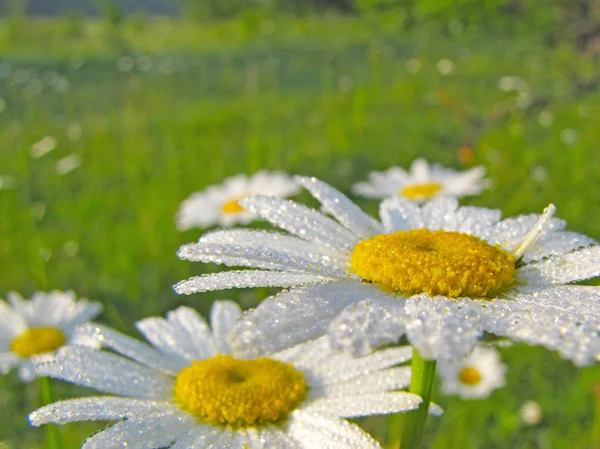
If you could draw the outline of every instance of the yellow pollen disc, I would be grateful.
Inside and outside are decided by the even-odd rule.
[[[412,199],[426,199],[431,197],[437,193],[442,189],[442,185],[435,183],[424,183],[405,187],[400,191],[400,195]]]
[[[248,427],[268,423],[274,423],[286,418],[304,399],[308,388],[302,372],[297,370],[291,365],[273,359],[265,358],[250,360],[239,360],[227,355],[217,355],[212,358],[195,362],[189,367],[182,369],[177,377],[175,387],[175,400],[182,408],[196,417],[202,422],[215,425],[227,425],[237,427]]]
[[[23,358],[28,358],[34,355],[55,351],[66,343],[66,338],[64,334],[60,329],[52,327],[38,327],[28,329],[12,341],[10,347],[11,351]]]
[[[482,379],[481,373],[476,368],[469,366],[465,366],[459,373],[459,381],[466,385],[473,386],[478,384]]]
[[[421,230],[398,231],[394,234],[381,234],[360,242],[355,246],[351,258],[351,271],[366,280],[403,295],[426,293],[432,296],[439,295],[455,298],[462,296],[474,298],[490,298],[514,282],[516,270],[513,256],[497,247],[490,245],[477,237],[456,232]]]
[[[222,205],[222,212],[226,214],[231,214],[240,213],[246,211],[246,209],[241,206],[238,202],[238,201],[241,197],[237,198],[235,198],[227,202]]]

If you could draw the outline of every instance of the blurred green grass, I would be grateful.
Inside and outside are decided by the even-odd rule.
[[[526,26],[489,30],[484,27],[426,26],[406,31],[394,16],[272,18],[251,14],[238,19],[208,25],[185,21],[131,19],[119,31],[107,29],[104,23],[72,19],[0,22],[0,175],[13,177],[16,188],[0,190],[0,296],[13,289],[28,296],[36,290],[69,289],[106,305],[103,321],[132,334],[134,321],[188,303],[205,314],[214,298],[235,298],[245,307],[255,305],[269,292],[263,289],[212,293],[189,297],[176,296],[170,287],[179,280],[215,268],[177,260],[175,253],[179,245],[197,239],[201,231],[176,232],[173,219],[180,202],[190,193],[235,174],[265,168],[318,176],[348,193],[351,184],[366,177],[368,171],[408,165],[418,155],[451,166],[485,165],[494,187],[467,203],[503,209],[505,215],[539,212],[552,201],[571,229],[600,238],[596,217],[600,213],[599,90],[581,88],[596,77],[596,60],[574,50],[566,40],[550,47]],[[548,350],[519,346],[501,349],[509,370],[508,385],[486,401],[462,402],[455,398],[438,397],[447,414],[429,422],[425,443],[434,448],[589,448],[595,397],[592,389],[600,380],[598,367],[577,369]],[[0,439],[14,448],[42,447],[43,431],[29,429],[25,417],[37,404],[37,385],[21,385],[14,374],[0,378]],[[519,422],[518,410],[525,400],[538,400],[545,414],[542,423],[529,429]],[[31,158],[31,145],[47,135],[57,139],[57,149],[39,158]],[[67,439],[73,448],[98,425],[67,425]],[[81,158],[81,166],[63,175],[56,174],[56,162],[74,153]],[[383,437],[383,418],[365,423],[379,437]],[[84,390],[59,385],[61,397],[80,395]],[[376,203],[358,199],[360,205],[375,214]],[[472,161],[466,161],[460,147],[472,148]]]

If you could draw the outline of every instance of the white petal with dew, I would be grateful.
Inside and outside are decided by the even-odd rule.
[[[119,356],[81,346],[65,346],[58,350],[55,356],[51,361],[42,363],[37,366],[38,374],[52,377],[113,394],[138,398],[157,399],[171,398],[174,381],[153,370]]]
[[[216,301],[212,304],[210,319],[214,343],[218,352],[222,354],[228,354],[232,352],[232,349],[228,341],[228,337],[231,330],[234,326],[241,315],[242,311],[239,305],[232,301],[220,300],[222,301]]]
[[[415,394],[400,392],[385,392],[383,393],[374,393],[333,398],[324,398],[313,401],[303,408],[303,411],[334,417],[354,418],[364,416],[379,414],[397,413],[416,409],[422,401],[421,397]]]
[[[29,416],[29,422],[34,426],[51,423],[64,424],[72,422],[104,420],[119,420],[127,418],[158,417],[171,414],[179,410],[176,406],[167,402],[161,402],[146,400],[139,400],[126,397],[100,397],[96,396],[59,401],[42,407],[33,412]]]
[[[231,340],[235,351],[247,355],[268,354],[324,335],[331,320],[347,306],[364,298],[372,295],[372,289],[356,281],[350,280],[332,282],[294,289],[263,301],[256,309],[246,312],[232,331]]]
[[[310,413],[306,413],[300,410],[296,410],[290,414],[290,422],[288,428],[288,434],[292,436],[295,440],[299,441],[304,449],[312,449],[316,448],[323,449],[381,449],[380,445],[364,431],[354,424],[349,423],[345,420],[322,416]]]
[[[273,224],[303,239],[323,245],[327,247],[340,250],[345,248],[351,249],[358,240],[355,235],[332,219],[323,214],[298,203],[274,198],[256,196],[240,200],[242,206],[268,220]]]
[[[194,293],[235,288],[264,287],[287,287],[332,281],[334,279],[310,273],[283,271],[244,270],[240,271],[229,271],[202,275],[193,277],[187,280],[181,281],[174,286],[175,291],[179,294],[189,295]]]
[[[151,344],[164,353],[174,355],[190,362],[214,356],[217,351],[213,341],[213,335],[203,318],[193,309],[186,307],[181,307],[168,313],[166,319],[155,317],[146,318],[136,323],[136,327],[140,330]]]
[[[371,299],[365,299],[349,306],[344,310],[331,322],[328,332],[332,347],[338,350],[349,352],[355,356],[359,356],[367,354],[376,348],[383,345],[396,342],[405,333],[404,318],[404,299],[397,300],[390,295],[379,293],[380,297],[371,294]],[[376,286],[371,289],[376,290]]]
[[[211,262],[233,266],[247,266],[257,268],[295,270],[299,271],[314,272],[326,276],[341,277],[345,276],[346,271],[336,267],[328,256],[310,254],[305,258],[270,247],[265,247],[246,242],[244,245],[230,244],[202,243],[185,245],[178,252],[179,257],[192,261]]]
[[[167,354],[161,352],[138,340],[122,334],[104,326],[89,323],[89,324],[80,327],[81,331],[90,336],[105,346],[133,360],[167,374],[176,376],[182,368],[189,364],[185,359]]]
[[[529,264],[519,269],[519,275],[525,278],[529,283],[542,285],[553,284],[564,284],[600,276],[600,245],[595,245],[564,255],[551,257],[542,261]]]
[[[181,420],[172,417],[163,416],[158,419],[149,419],[145,417],[135,420],[129,420],[116,423],[85,440],[81,449],[120,449],[129,447],[142,448],[153,448],[168,447],[176,439],[179,434],[185,433],[194,426],[193,419]]]
[[[357,205],[336,189],[321,181],[315,178],[297,176],[296,180],[303,186],[317,199],[322,203],[325,211],[332,214],[339,222],[358,236],[362,238],[366,238],[383,232],[382,226],[373,218],[362,211]]]

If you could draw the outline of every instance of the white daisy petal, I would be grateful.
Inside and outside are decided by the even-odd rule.
[[[316,338],[324,334],[330,321],[348,305],[356,302],[366,296],[377,295],[377,291],[372,289],[371,286],[358,284],[349,280],[341,280],[336,282],[321,284],[292,290],[263,301],[259,308],[247,312],[232,331],[231,339],[234,349],[243,354],[255,354],[270,352],[274,352],[301,342]]]
[[[421,209],[421,213],[427,229],[432,230],[454,230],[458,228],[458,216],[457,212],[458,206],[458,202],[455,198],[447,197],[440,197],[427,202]]]
[[[328,333],[332,347],[341,350],[349,351],[356,356],[362,356],[369,353],[375,348],[390,343],[395,343],[405,333],[404,318],[404,298],[396,299],[389,295],[373,299],[366,299],[350,305],[331,322]]]
[[[29,419],[30,424],[37,427],[44,424],[53,423],[62,424],[81,421],[112,420],[119,420],[143,415],[150,416],[159,416],[171,414],[178,410],[174,405],[164,402],[115,397],[101,397],[95,396],[65,400],[53,403],[40,408],[30,414]]]
[[[173,354],[189,362],[214,355],[217,351],[214,343],[212,334],[205,320],[193,309],[186,307],[181,307],[168,313],[167,320],[157,317],[145,319],[137,322],[136,326],[151,344],[166,354]]]
[[[327,184],[315,178],[297,176],[296,181],[310,191],[313,196],[321,202],[326,212],[331,213],[339,222],[358,236],[362,238],[366,238],[383,231],[381,225],[371,217],[363,212],[360,208],[340,192]]]
[[[18,374],[21,381],[27,383],[32,381],[36,379],[38,372],[37,374],[36,364],[32,360],[28,359],[22,359],[19,364]]]
[[[467,298],[448,299],[443,297],[436,297],[432,298],[426,295],[417,295],[406,300],[405,311],[405,325],[408,338],[423,358],[430,359],[448,358],[453,359],[459,359],[469,354],[482,334],[481,313],[480,304]]]
[[[249,441],[249,448],[254,449],[301,449],[300,445],[289,437],[284,434],[281,430],[273,426],[254,429],[246,429]]]
[[[12,310],[10,306],[3,301],[0,301],[0,337],[9,341],[20,334],[27,329],[27,321],[18,311]]]
[[[404,347],[398,347],[374,352],[361,358],[354,358],[346,356],[343,360],[331,360],[313,368],[313,372],[319,377],[321,384],[330,384],[348,381],[410,360],[412,352],[410,347],[406,346]]]
[[[104,346],[109,348],[127,357],[140,363],[168,374],[177,374],[183,367],[188,365],[188,361],[184,359],[168,354],[163,353],[137,340],[122,334],[104,326],[92,324],[90,323],[81,328],[82,332],[92,337],[98,341]]]
[[[506,251],[511,251],[534,226],[540,218],[540,214],[528,214],[505,219],[499,222],[494,226],[486,230],[482,237],[492,244],[500,244]],[[553,217],[549,221],[545,229],[540,235],[540,239],[550,232],[561,231],[566,225],[566,221]]]
[[[380,203],[380,216],[385,230],[389,233],[401,230],[405,230],[413,228],[419,229],[426,225],[421,214],[421,210],[416,204],[405,198],[392,197],[386,199]]]
[[[315,394],[335,397],[340,396],[347,396],[354,393],[357,389],[357,385],[360,385],[360,389],[361,393],[377,393],[407,388],[410,384],[411,380],[411,367],[397,367],[379,371],[374,373],[370,372],[353,378],[343,382],[336,382],[330,381],[326,384],[322,385],[311,385],[315,390]]]
[[[151,449],[170,446],[178,434],[186,431],[192,424],[188,422],[182,422],[177,419],[167,419],[164,416],[159,419],[148,419],[141,421],[130,420],[117,423],[86,439],[80,449],[120,449],[128,447],[133,447],[141,449]]]
[[[555,256],[539,262],[530,264],[520,269],[519,273],[526,278],[529,282],[537,284],[564,284],[600,276],[600,245],[595,245],[567,254],[560,256]]]
[[[231,330],[234,326],[241,315],[242,311],[239,305],[232,301],[214,301],[211,311],[210,319],[214,342],[218,352],[223,353],[231,353],[232,349],[228,341],[228,337]]]
[[[68,325],[74,327],[78,325],[82,324],[94,318],[99,315],[103,311],[103,306],[99,303],[95,302],[86,304],[85,303],[85,307],[81,308],[75,315],[68,318]],[[82,299],[78,302],[81,303]]]
[[[295,439],[300,442],[304,449],[337,449],[341,448],[350,449],[381,449],[381,446],[371,437],[365,432],[357,426],[340,419],[331,418],[303,412],[299,411],[292,412],[292,418],[288,430],[289,434]]]
[[[236,229],[232,230],[222,230],[210,232],[204,235],[200,238],[199,242],[204,243],[218,243],[243,245],[245,243],[279,249],[306,259],[328,260],[334,265],[339,268],[345,265],[344,259],[348,251],[339,251],[339,249],[327,248],[322,245],[312,244],[297,237],[287,235],[277,232],[263,230],[243,229]]]
[[[400,392],[387,393],[374,393],[357,396],[345,397],[327,398],[314,400],[311,404],[302,410],[308,413],[315,413],[326,416],[331,416],[349,418],[354,418],[364,416],[369,416],[375,414],[385,414],[401,412],[416,409],[422,401],[421,397],[415,394]]]
[[[241,271],[231,271],[208,274],[193,277],[185,281],[181,281],[174,286],[174,290],[179,294],[183,294],[188,295],[201,292],[239,288],[255,287],[259,286],[266,287],[289,287],[297,285],[325,282],[332,280],[315,274],[294,272],[278,271],[246,270]]]
[[[220,428],[204,425],[198,423],[196,428],[191,429],[183,435],[178,436],[177,441],[169,449],[204,449],[210,447],[218,439],[222,432]]]
[[[580,248],[599,244],[596,240],[584,235],[573,232],[565,231],[553,232],[538,240],[524,256],[523,261],[527,262],[538,261],[550,256],[564,255]]]
[[[265,247],[253,244],[243,245],[203,243],[185,245],[179,250],[178,256],[184,260],[209,262],[237,266],[244,266],[275,269],[279,268],[312,272],[317,271],[324,276],[345,276],[345,271],[335,267],[330,257],[325,256],[309,254],[307,258],[299,257],[294,254],[279,250],[275,247]],[[272,261],[267,264],[263,263],[264,259]]]
[[[335,221],[321,213],[300,204],[290,201],[286,201],[275,198],[261,197],[250,197],[240,200],[241,204],[249,210],[266,219],[276,226],[287,231],[292,234],[309,241],[321,244],[328,248],[339,249],[352,248],[357,240],[355,235]]]
[[[95,350],[81,346],[67,346],[58,350],[52,361],[40,364],[37,368],[38,374],[57,378],[104,392],[120,395],[126,395],[137,398],[160,399],[171,397],[173,384],[171,379],[138,364],[112,354]]]

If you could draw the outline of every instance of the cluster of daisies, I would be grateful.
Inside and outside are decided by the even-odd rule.
[[[262,218],[278,229],[236,228],[211,230],[178,251],[180,259],[239,268],[198,276],[179,282],[174,289],[184,295],[234,288],[277,287],[284,289],[243,314],[238,305],[229,301],[214,302],[208,322],[191,308],[181,307],[168,313],[165,318],[151,317],[135,323],[146,343],[91,322],[102,310],[99,304],[76,299],[72,292],[37,293],[29,302],[14,293],[0,303],[0,371],[18,367],[23,380],[52,377],[96,390],[104,394],[47,404],[30,414],[31,425],[97,420],[115,423],[85,440],[83,448],[261,449],[380,448],[380,444],[348,418],[404,412],[439,415],[442,411],[413,385],[423,383],[423,373],[406,365],[412,360],[439,371],[442,392],[473,399],[483,398],[504,384],[505,367],[495,349],[477,342],[483,335],[548,347],[579,366],[593,363],[600,358],[600,287],[576,285],[571,283],[600,275],[600,245],[591,238],[565,229],[566,223],[555,217],[553,204],[540,213],[502,219],[500,210],[458,205],[457,197],[480,193],[487,185],[482,167],[460,172],[430,164],[419,158],[408,171],[394,167],[352,187],[355,194],[381,199],[378,220],[367,214],[341,192],[318,179],[261,171],[250,177],[240,175],[188,197],[181,207],[176,220],[180,230],[219,224],[226,227]],[[284,198],[305,188],[321,205],[317,210]]]

